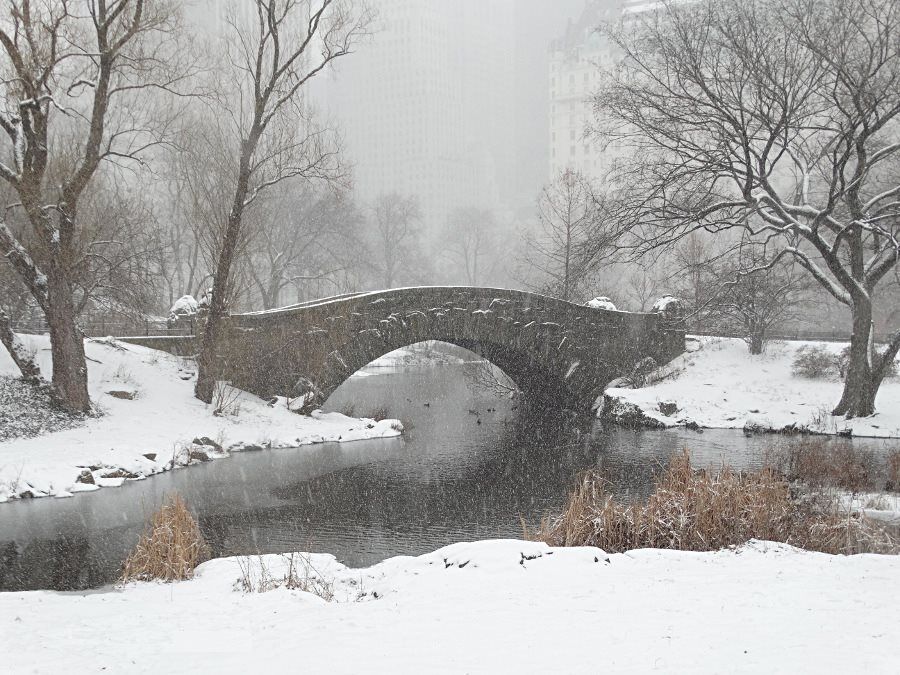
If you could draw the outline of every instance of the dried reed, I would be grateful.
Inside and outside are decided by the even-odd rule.
[[[533,538],[555,546],[596,546],[608,552],[620,552],[641,548],[658,548],[703,551],[738,545],[754,538],[782,542],[807,549],[833,553],[848,553],[862,551],[895,552],[896,546],[889,536],[855,515],[840,513],[835,501],[815,496],[795,497],[789,484],[770,469],[753,472],[736,472],[726,466],[716,473],[692,470],[688,451],[674,456],[657,481],[656,489],[645,501],[626,504],[616,500],[610,492],[608,482],[595,470],[582,474],[559,517],[544,519]]]
[[[188,579],[200,563],[209,558],[209,550],[197,524],[186,503],[179,495],[173,494],[166,497],[162,506],[152,517],[150,524],[141,537],[137,545],[125,561],[121,577],[122,582],[138,580],[161,580],[168,581]]]

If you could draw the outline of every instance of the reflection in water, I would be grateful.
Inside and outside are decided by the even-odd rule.
[[[30,500],[0,506],[0,589],[48,588],[65,589],[87,588],[114,581],[127,551],[134,545],[146,521],[168,492],[179,491],[195,510],[215,556],[300,550],[330,552],[349,565],[364,566],[397,554],[420,554],[454,541],[522,535],[520,518],[533,525],[545,514],[560,507],[577,472],[590,467],[602,466],[621,495],[639,495],[649,488],[654,470],[673,452],[688,444],[697,465],[714,465],[724,460],[739,468],[758,465],[772,437],[747,438],[736,432],[643,431],[580,429],[567,420],[525,413],[514,400],[467,387],[466,366],[445,365],[385,372],[352,379],[331,396],[327,408],[365,414],[381,409],[407,423],[408,432],[401,438],[247,453],[75,498]]]

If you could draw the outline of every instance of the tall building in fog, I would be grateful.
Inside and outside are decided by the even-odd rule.
[[[550,45],[549,130],[549,180],[553,179],[558,173],[567,169],[579,171],[590,177],[599,178],[608,168],[611,154],[586,137],[586,129],[593,118],[591,100],[599,82],[600,68],[611,63],[614,53],[612,46],[597,30],[601,23],[616,20],[621,14],[621,2],[587,2],[581,15],[567,26],[565,33]]]
[[[593,179],[601,178],[607,173],[619,151],[614,144],[604,147],[587,137],[586,130],[594,120],[591,98],[599,83],[601,68],[611,67],[617,57],[615,46],[598,29],[601,25],[663,8],[662,3],[657,0],[586,0],[583,10],[577,20],[570,21],[563,35],[550,44],[549,126],[549,180],[553,179],[558,173],[567,169],[576,170]]]
[[[501,213],[509,207],[515,187],[514,0],[379,0],[379,28],[370,41],[337,65],[327,91],[328,111],[337,120],[345,136],[345,155],[354,165],[354,179],[358,196],[369,201],[381,193],[394,191],[419,197],[426,226],[431,232],[443,225],[454,207],[477,206]]]

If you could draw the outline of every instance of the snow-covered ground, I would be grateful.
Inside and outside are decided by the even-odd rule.
[[[297,446],[330,441],[349,441],[400,435],[402,427],[397,420],[354,419],[340,414],[315,412],[312,416],[301,416],[289,411],[283,398],[273,407],[257,397],[234,390],[234,398],[228,396],[225,415],[213,416],[211,407],[193,398],[192,364],[164,353],[135,345],[88,340],[86,344],[91,399],[104,415],[88,419],[79,427],[34,437],[0,441],[0,503],[16,496],[68,496],[74,492],[121,485],[125,480],[140,478],[194,462],[213,459],[230,451]],[[49,339],[44,336],[23,336],[24,342],[35,351],[44,375],[50,372]],[[0,349],[0,376],[16,374],[15,366],[5,350]],[[192,441],[206,438],[223,449],[207,443],[196,444]],[[3,424],[15,424],[15,420],[5,420]]]
[[[854,436],[877,437],[900,437],[900,380],[893,378],[884,381],[876,399],[877,413],[871,417],[848,420],[829,414],[840,399],[843,384],[838,380],[807,379],[793,375],[791,367],[796,351],[804,345],[821,346],[837,355],[846,345],[842,343],[788,342],[771,342],[763,355],[753,356],[749,354],[745,343],[740,339],[702,337],[689,340],[689,351],[664,368],[675,375],[655,384],[638,389],[610,388],[607,395],[640,408],[646,416],[670,426],[695,422],[702,428],[742,428],[755,425],[767,429],[781,429],[787,426],[808,427],[811,431],[832,434],[850,430]],[[668,415],[661,411],[660,404],[674,403],[678,410]]]
[[[237,558],[218,559],[202,565],[192,581],[170,584],[148,583],[84,593],[29,592],[0,594],[0,635],[4,644],[3,666],[8,672],[221,673],[300,672],[321,673],[570,673],[841,672],[896,673],[900,626],[896,613],[900,602],[900,556],[836,556],[804,552],[779,544],[753,541],[735,551],[700,553],[648,550],[609,555],[596,548],[551,549],[542,544],[510,540],[455,544],[422,557],[395,557],[368,569],[347,569],[326,555],[309,555],[308,562],[335,595],[331,602],[295,589],[246,594],[239,590],[242,571]],[[285,558],[267,555],[263,560],[276,577],[284,572]]]

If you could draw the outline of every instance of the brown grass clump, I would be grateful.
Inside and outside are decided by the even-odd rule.
[[[832,553],[871,551],[886,552],[896,550],[889,537],[856,516],[840,513],[834,501],[813,497],[800,498],[792,494],[789,484],[770,469],[754,472],[736,472],[725,466],[717,473],[692,470],[688,451],[675,456],[657,481],[655,490],[644,502],[622,503],[610,495],[608,482],[596,470],[583,473],[558,518],[544,520],[534,538],[555,546],[596,546],[608,552],[620,552],[641,548],[656,548],[704,551],[739,545],[753,538],[782,542],[806,549]]]
[[[845,489],[853,492],[877,490],[883,487],[884,477],[880,475],[873,452],[856,448],[848,441],[834,441],[819,437],[802,439],[791,443],[770,459],[772,466],[790,481],[799,481],[811,487],[833,487]]]
[[[184,500],[177,494],[167,496],[159,510],[153,515],[149,526],[142,535],[137,545],[125,561],[121,577],[122,582],[138,580],[144,581],[155,580],[171,581],[192,578],[195,567],[209,558],[209,550],[197,523]]]

